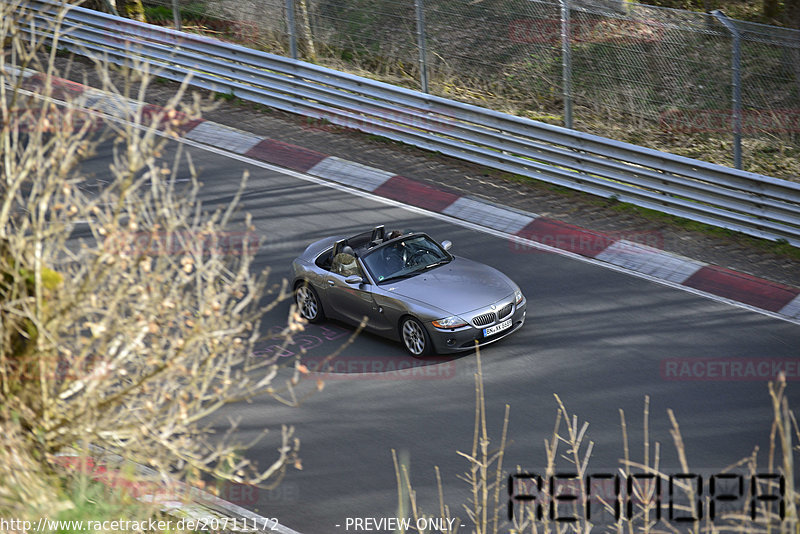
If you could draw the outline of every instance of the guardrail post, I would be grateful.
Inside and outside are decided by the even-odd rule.
[[[422,91],[429,94],[428,81],[426,46],[424,11],[423,0],[415,0],[415,4],[417,23],[417,36],[419,55],[419,62],[421,85]]]
[[[297,41],[296,36],[295,11],[294,0],[286,0],[287,23],[287,27],[289,35],[290,55],[291,59],[297,59]]]
[[[355,119],[360,130],[464,160],[604,197],[615,195],[632,204],[762,238],[785,241],[800,248],[800,184],[649,149],[585,133],[575,132],[535,121],[335,71],[331,69],[190,34],[182,34],[179,41],[184,54],[176,56],[164,51],[177,41],[173,29],[150,27],[143,36],[141,23],[73,5],[65,15],[60,45],[87,56],[104,55],[110,63],[125,64],[133,57],[158,65],[160,76],[178,81],[193,72],[192,85],[217,91],[228,86],[241,98],[311,117],[328,116],[335,124],[352,125]],[[53,11],[61,0],[30,0],[37,14],[30,26],[20,31],[51,38]],[[734,101],[741,131],[740,53],[735,54]],[[255,84],[246,84],[239,80],[242,64],[252,67]],[[437,108],[425,116],[425,128],[419,127],[419,109],[430,109]],[[580,150],[579,162],[569,156]],[[717,17],[706,16],[712,24],[718,24]],[[294,7],[292,0],[286,0],[288,7]],[[569,0],[558,0],[566,7]],[[128,45],[135,38],[137,47]]]
[[[572,69],[570,39],[570,15],[569,0],[560,0],[561,12],[561,36],[562,58],[562,90],[564,101],[564,122],[566,127],[572,129],[573,124],[572,111]]]
[[[741,85],[741,34],[735,24],[720,10],[715,10],[710,13],[715,17],[730,31],[733,40],[732,45],[732,100],[733,108],[732,112],[734,135],[734,165],[736,169],[742,169],[742,163],[741,138],[742,136],[742,108]]]

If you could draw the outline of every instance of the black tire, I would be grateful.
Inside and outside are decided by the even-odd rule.
[[[409,316],[405,316],[400,322],[399,329],[400,337],[404,347],[412,356],[417,357],[426,356],[432,354],[433,350],[431,341],[426,329],[418,320]]]
[[[324,320],[324,312],[319,297],[313,288],[308,283],[304,282],[297,285],[295,289],[295,300],[298,311],[302,317],[310,323],[317,323]]]

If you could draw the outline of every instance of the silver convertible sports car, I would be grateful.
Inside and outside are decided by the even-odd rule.
[[[367,318],[366,329],[402,343],[413,356],[462,351],[498,340],[517,330],[523,325],[526,314],[526,299],[517,285],[497,269],[448,253],[452,243],[445,241],[440,244],[424,233],[413,232],[402,234],[396,231],[386,234],[383,225],[351,237],[330,237],[311,244],[292,264],[293,284],[297,306],[302,316],[311,323],[328,317],[355,324]]]

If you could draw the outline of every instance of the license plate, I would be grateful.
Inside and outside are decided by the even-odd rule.
[[[499,324],[483,329],[483,333],[484,337],[487,337],[502,331],[511,327],[512,325],[512,320],[508,319]]]

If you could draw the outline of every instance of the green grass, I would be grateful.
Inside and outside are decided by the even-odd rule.
[[[193,3],[179,7],[179,12],[182,22],[186,21],[193,22],[213,19],[214,20],[221,20],[214,17],[209,16],[203,3]],[[167,6],[158,4],[156,5],[145,5],[145,17],[148,22],[159,24],[171,24],[173,21],[173,10]]]
[[[367,134],[367,139],[371,141],[376,142],[387,144],[393,144],[400,143],[388,138],[380,135],[374,134]]]
[[[228,102],[235,102],[239,104],[243,103],[243,101],[237,97],[233,91],[227,92],[229,93],[215,92],[213,95],[214,100],[218,100]]]
[[[744,244],[773,254],[787,256],[796,260],[800,260],[800,248],[792,246],[789,242],[784,239],[774,241],[756,238],[743,233],[692,220],[623,202],[615,201],[610,206],[613,210],[622,213],[632,214],[660,224],[663,224],[686,230],[724,238],[734,238]]]
[[[76,473],[63,474],[52,477],[51,482],[56,488],[59,495],[57,502],[53,502],[51,507],[47,512],[46,520],[60,523],[61,528],[46,530],[63,534],[84,534],[88,531],[99,531],[101,530],[86,528],[93,525],[110,525],[114,521],[127,521],[145,524],[151,519],[156,522],[168,520],[173,527],[170,532],[174,531],[175,519],[160,512],[156,507],[139,501],[128,491],[121,489],[122,483],[116,488],[94,479],[89,475]],[[123,480],[135,480],[133,473],[119,473]],[[38,517],[31,517],[30,521],[39,521]]]
[[[173,13],[172,9],[161,5],[155,6],[145,6],[145,16],[148,21],[155,22],[168,22],[173,20]]]

